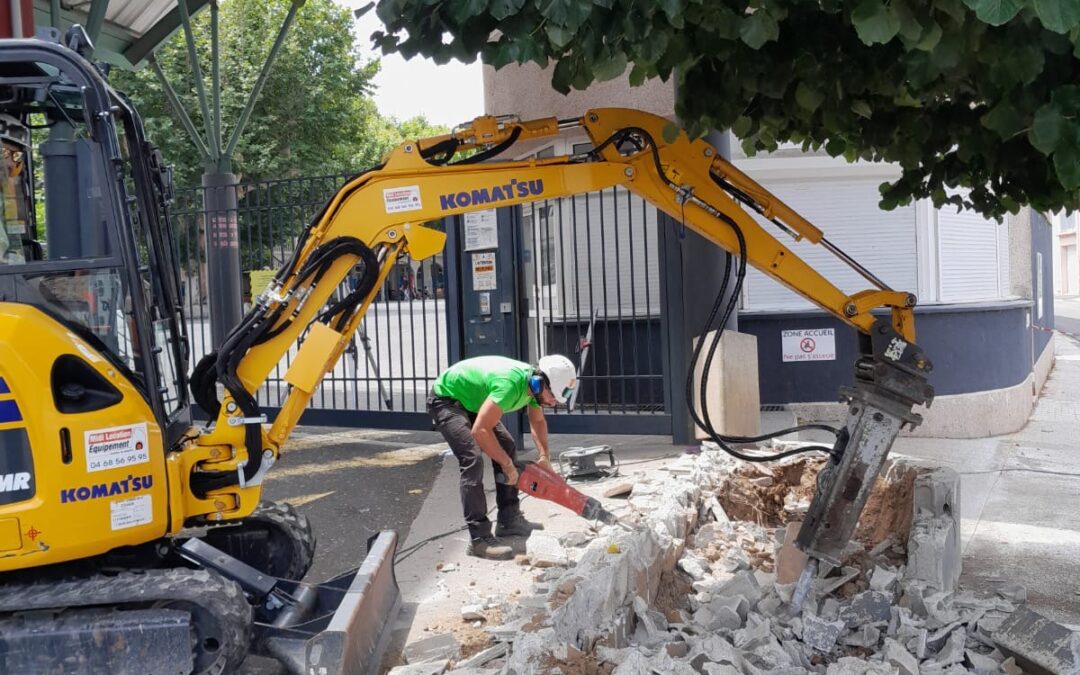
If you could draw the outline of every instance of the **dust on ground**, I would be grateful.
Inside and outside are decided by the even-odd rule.
[[[664,614],[668,620],[677,622],[683,620],[678,616],[679,610],[690,611],[689,596],[693,593],[691,581],[676,569],[666,570],[661,574],[657,596],[652,604],[653,608]]]
[[[594,655],[584,653],[568,645],[566,659],[558,659],[551,655],[546,655],[541,664],[541,672],[549,673],[560,672],[564,675],[610,675],[615,669],[615,664],[602,661]]]
[[[494,638],[484,629],[488,626],[498,625],[503,621],[503,615],[501,609],[497,607],[481,611],[485,618],[478,627],[472,625],[477,621],[465,621],[460,619],[441,621],[430,624],[426,629],[434,635],[451,632],[460,645],[459,660],[464,660],[494,645]]]

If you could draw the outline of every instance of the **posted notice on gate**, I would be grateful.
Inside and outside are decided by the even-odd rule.
[[[495,209],[491,209],[482,211],[464,214],[465,238],[465,251],[493,249],[498,247],[497,218],[497,213]]]
[[[827,361],[836,360],[835,335],[834,328],[823,329],[781,330],[783,362]]]
[[[112,469],[149,462],[149,453],[147,427],[145,423],[133,425],[86,431],[84,437],[87,471],[92,472]]]
[[[478,291],[497,290],[495,252],[488,252],[486,253],[472,253],[472,268],[473,286],[474,290]]]

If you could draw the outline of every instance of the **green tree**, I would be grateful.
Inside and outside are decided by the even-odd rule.
[[[334,174],[353,171],[376,163],[386,148],[370,141],[370,135],[384,125],[371,98],[372,79],[379,69],[378,60],[365,61],[358,51],[351,12],[329,0],[309,0],[301,8],[275,62],[234,155],[233,171],[243,180]],[[266,0],[262,2],[223,2],[219,13],[222,131],[225,140],[237,121],[287,11],[290,0]],[[133,72],[115,72],[112,83],[129,94],[143,116],[149,138],[159,145],[174,169],[178,186],[198,185],[203,169],[201,158],[169,104],[151,68]],[[200,133],[204,127],[182,30],[158,49],[157,58]],[[206,10],[193,18],[193,33],[206,84],[210,86],[210,14]]]
[[[652,2],[618,0],[378,0],[377,11],[386,28],[370,37],[385,53],[422,54],[442,63],[453,57],[467,62],[479,57],[498,68],[510,63],[554,64],[552,84],[561,93],[628,73],[632,85],[653,78],[677,80],[676,112],[692,136],[711,128],[731,128],[749,152],[768,151],[787,141],[849,159],[896,162],[903,170],[899,180],[882,186],[882,207],[889,208],[928,196],[938,206],[952,202],[998,218],[1026,203],[1041,211],[1080,208],[1080,4],[1075,0],[659,0]],[[949,188],[969,188],[966,198]]]

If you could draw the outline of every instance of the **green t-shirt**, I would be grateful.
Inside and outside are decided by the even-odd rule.
[[[499,356],[482,356],[463,360],[453,365],[439,376],[433,387],[435,395],[456,399],[467,411],[477,413],[486,399],[491,398],[504,413],[518,410],[526,406],[538,407],[537,401],[529,394],[528,381],[534,370],[530,364]]]

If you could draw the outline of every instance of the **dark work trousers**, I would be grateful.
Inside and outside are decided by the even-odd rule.
[[[436,396],[430,393],[427,402],[427,408],[436,428],[444,437],[458,461],[460,470],[460,493],[465,518],[472,539],[492,535],[492,525],[487,515],[487,504],[483,484],[484,462],[485,455],[470,432],[477,415],[468,411],[455,399]],[[518,489],[497,482],[495,488],[499,523],[510,524],[520,513]],[[512,460],[516,459],[517,448],[513,438],[500,421],[494,428],[494,433],[502,448]],[[492,459],[492,465],[498,474],[501,470]]]

